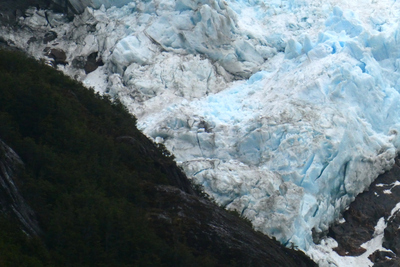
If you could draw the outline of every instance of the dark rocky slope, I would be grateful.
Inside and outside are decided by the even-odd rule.
[[[109,99],[97,95],[49,67],[27,58],[19,53],[0,51],[0,137],[6,144],[1,143],[2,175],[6,174],[19,189],[2,191],[2,210],[6,211],[18,206],[23,219],[14,212],[3,212],[0,216],[0,226],[5,230],[0,233],[1,266],[316,266],[313,262],[301,252],[288,249],[266,236],[254,231],[246,221],[220,208],[194,191],[190,183],[165,149],[154,144],[136,129],[134,119],[119,102],[111,103]],[[23,221],[29,219],[32,230],[29,236],[17,229],[27,229]],[[27,204],[20,198],[13,195],[13,191],[21,192]]]
[[[376,252],[369,258],[376,264],[373,266],[400,266],[400,258],[397,256],[400,255],[400,216],[398,212],[393,215],[390,219],[392,209],[400,202],[400,186],[395,186],[395,183],[400,181],[400,159],[396,158],[395,164],[391,170],[379,176],[371,185],[368,190],[357,196],[355,200],[343,215],[346,222],[342,224],[338,224],[334,225],[330,228],[329,235],[335,239],[339,245],[336,250],[340,255],[355,256],[362,254],[366,250],[360,245],[372,239],[376,226],[380,218],[384,217],[387,226],[384,232],[384,238],[383,247],[392,250],[395,254],[388,252]]]
[[[19,220],[24,231],[30,235],[37,235],[41,233],[33,211],[26,203],[17,188],[15,178],[20,168],[23,168],[23,163],[17,154],[0,139],[0,209],[3,214],[10,214]]]
[[[217,207],[212,203],[196,196],[188,194],[176,188],[168,186],[157,186],[150,189],[148,193],[154,196],[152,203],[154,208],[148,213],[150,222],[158,234],[173,244],[173,240],[186,240],[198,254],[203,255],[211,253],[212,257],[217,259],[221,256],[229,260],[223,263],[217,264],[220,266],[316,266],[311,260],[306,261],[301,253],[284,248],[277,242],[268,238],[260,232],[256,232],[251,230],[250,222],[246,222],[237,216]]]

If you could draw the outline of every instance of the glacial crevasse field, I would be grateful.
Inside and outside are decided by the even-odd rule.
[[[252,222],[254,228],[278,239],[281,243],[302,249],[323,266],[336,259],[321,256],[321,245],[315,245],[312,238],[326,232],[330,224],[340,219],[340,214],[358,194],[364,191],[379,174],[391,168],[400,145],[400,26],[398,18],[400,3],[393,1],[310,1],[156,0],[146,1],[88,1],[82,6],[76,6],[84,12],[69,23],[63,15],[31,8],[25,17],[20,17],[20,24],[26,26],[17,31],[1,30],[1,34],[37,58],[43,58],[45,46],[64,50],[68,64],[57,67],[97,91],[120,99],[138,119],[138,126],[149,136],[169,149],[190,179],[201,186],[220,206],[237,211]],[[79,59],[94,54],[105,64],[89,74],[78,68]],[[28,28],[44,32],[50,30],[58,35],[53,43],[29,42],[33,36]]]

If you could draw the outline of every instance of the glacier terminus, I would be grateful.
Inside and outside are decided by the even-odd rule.
[[[330,225],[341,218],[341,214],[357,195],[367,189],[378,175],[390,169],[400,148],[400,26],[399,19],[400,3],[392,0],[324,1],[298,0],[160,0],[138,1],[87,0],[68,2],[78,14],[71,22],[62,14],[31,8],[17,22],[24,26],[17,30],[0,29],[1,36],[36,57],[51,60],[44,51],[59,49],[65,52],[67,64],[59,64],[58,68],[99,92],[120,99],[137,118],[139,128],[154,140],[165,145],[188,176],[220,205],[229,210],[235,210],[251,221],[255,229],[275,238],[284,244],[304,250],[323,266],[330,263],[317,257],[318,243]],[[88,74],[77,66],[91,54],[105,64]],[[38,32],[54,32],[57,37],[49,43],[29,41]]]

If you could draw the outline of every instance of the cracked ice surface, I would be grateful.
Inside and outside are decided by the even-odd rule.
[[[400,3],[389,1],[281,1],[159,0],[146,2],[133,1],[122,7],[88,9],[71,23],[54,24],[52,29],[60,36],[54,46],[63,48],[67,54],[67,61],[72,62],[74,58],[98,52],[105,65],[87,76],[70,66],[61,67],[64,71],[103,92],[121,99],[138,118],[138,127],[158,142],[163,142],[174,155],[187,174],[220,204],[229,209],[235,209],[251,220],[255,228],[276,238],[284,244],[292,243],[305,251],[313,244],[312,231],[319,233],[326,230],[358,193],[362,192],[382,172],[389,169],[399,148],[400,108],[399,92],[400,88],[400,28],[397,17]],[[26,41],[30,37],[16,32],[2,32],[4,36],[37,56],[43,45],[33,44],[26,47]],[[37,27],[46,27],[39,10],[31,16],[21,19],[21,23],[38,20]]]
[[[280,42],[286,38],[284,53],[278,53],[260,66],[261,71],[254,74],[247,81],[232,83],[224,90],[197,100],[171,105],[162,112],[151,115],[140,121],[139,125],[146,133],[167,146],[181,163],[186,173],[198,183],[220,204],[229,209],[235,209],[252,221],[255,228],[275,237],[285,244],[292,243],[306,250],[312,242],[312,230],[319,232],[327,230],[329,224],[339,217],[339,213],[382,172],[392,166],[394,157],[398,149],[399,105],[397,62],[398,55],[397,24],[376,15],[366,18],[350,11],[324,6],[317,7],[307,3],[288,2],[285,8],[274,7],[276,14],[271,17],[239,2],[231,3],[232,9],[237,11],[238,23],[246,34],[269,41],[269,45],[279,51]],[[259,21],[274,23],[275,33],[260,30],[265,26]],[[288,14],[294,12],[298,19],[285,20]],[[312,22],[324,20],[313,29]],[[314,14],[314,17],[301,17],[305,14]],[[388,11],[385,6],[377,14]],[[307,13],[307,8],[316,11]],[[249,27],[253,22],[257,26]]]
[[[146,133],[167,146],[181,163],[186,173],[205,189],[218,203],[229,209],[235,209],[252,221],[255,228],[275,237],[285,244],[293,243],[306,250],[312,242],[312,231],[320,232],[327,230],[329,224],[339,217],[339,213],[382,172],[390,168],[399,145],[398,134],[399,127],[398,56],[397,21],[386,18],[387,6],[374,6],[378,9],[370,18],[361,10],[360,14],[345,9],[311,5],[307,3],[288,2],[284,9],[270,4],[265,14],[239,2],[230,4],[236,13],[239,27],[251,38],[267,40],[268,45],[279,51],[280,41],[285,42],[284,53],[277,53],[259,67],[261,71],[252,75],[248,80],[231,84],[221,91],[203,98],[171,105],[162,112],[151,115],[141,120],[139,125]],[[275,23],[275,33],[269,32],[261,22]],[[286,20],[288,13],[296,13],[296,19]],[[272,5],[276,14],[268,17],[270,10]],[[314,14],[310,17],[301,17],[305,14]],[[314,26],[315,21],[325,21]]]

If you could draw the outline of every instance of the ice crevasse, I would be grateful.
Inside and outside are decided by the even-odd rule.
[[[174,155],[188,176],[198,184],[219,204],[228,209],[236,210],[251,221],[256,229],[276,238],[285,245],[294,245],[306,251],[313,243],[313,237],[323,233],[358,194],[365,190],[379,174],[391,168],[400,145],[400,25],[395,15],[400,9],[400,4],[392,1],[357,1],[350,3],[339,1],[277,1],[257,0],[241,1],[203,0],[105,1],[93,0],[84,5],[99,9],[88,8],[68,26],[56,26],[52,29],[62,33],[66,40],[57,40],[59,45],[66,44],[67,60],[73,61],[73,57],[98,52],[105,65],[87,76],[81,76],[84,82],[121,99],[138,118],[138,126],[149,136],[165,145]]]

